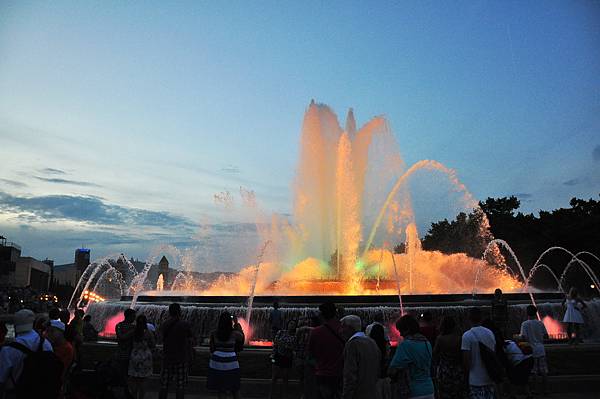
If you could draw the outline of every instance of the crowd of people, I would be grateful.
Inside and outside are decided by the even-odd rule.
[[[13,314],[21,309],[30,309],[37,313],[46,312],[56,305],[57,297],[52,293],[45,293],[39,292],[29,286],[25,287],[7,287],[0,290],[0,314]]]
[[[420,315],[404,314],[392,325],[385,322],[382,313],[376,313],[372,320],[363,320],[330,302],[320,305],[318,314],[296,320],[287,318],[276,303],[270,317],[273,346],[270,359],[272,368],[270,398],[289,398],[288,385],[291,374],[299,378],[303,399],[396,399],[513,398],[520,394],[530,398],[535,393],[546,394],[548,369],[543,341],[549,337],[534,305],[527,306],[527,319],[523,321],[519,333],[511,337],[506,330],[507,306],[501,291],[497,291],[487,318],[481,308],[474,307],[468,310],[469,330],[462,331],[455,317],[448,315],[437,321],[429,311]],[[5,345],[6,326],[0,322],[0,398],[85,398],[85,392],[78,391],[77,372],[82,362],[83,342],[97,340],[98,333],[91,322],[91,317],[78,308],[73,313],[53,307],[46,315],[37,315],[30,309],[21,309],[14,314],[15,340]],[[119,386],[125,398],[144,399],[149,379],[155,369],[156,347],[161,342],[159,399],[166,399],[170,388],[174,386],[176,399],[184,398],[190,368],[194,361],[196,343],[191,324],[183,318],[181,305],[174,303],[169,306],[168,317],[157,329],[145,316],[132,309],[125,310],[123,320],[116,325],[117,351],[113,358],[96,366],[92,390]],[[245,334],[235,315],[222,311],[215,330],[210,333],[206,387],[220,398],[239,398],[241,385],[239,354],[244,348]],[[586,305],[572,289],[565,303],[567,309],[564,320],[578,337],[578,327],[583,320],[580,310]],[[394,326],[400,338],[390,339]]]

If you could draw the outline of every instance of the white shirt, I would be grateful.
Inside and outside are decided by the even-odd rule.
[[[532,348],[532,354],[534,358],[539,358],[545,356],[545,349],[543,344],[544,336],[548,334],[544,324],[540,321],[536,319],[531,320],[527,320],[522,323],[520,335],[525,338]]]
[[[5,345],[0,351],[0,384],[16,381],[22,372],[23,362],[25,355],[23,352],[15,348]],[[38,349],[40,336],[33,330],[26,333],[20,334],[15,338],[15,342],[22,344],[30,349],[30,350],[35,351]],[[45,338],[43,345],[43,351],[52,351],[53,349],[49,341]]]
[[[506,340],[504,346],[504,352],[508,360],[514,366],[515,366],[525,359],[531,356],[529,355],[524,355],[522,351],[519,347],[514,341],[510,340]]]
[[[482,343],[492,350],[495,350],[495,337],[491,330],[481,326],[476,326],[465,332],[462,337],[461,346],[461,350],[466,351],[470,351],[470,356],[471,364],[469,372],[469,385],[477,386],[492,385],[493,382],[489,376],[480,355],[479,342]]]

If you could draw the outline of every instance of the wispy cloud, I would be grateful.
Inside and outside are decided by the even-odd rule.
[[[580,180],[582,179],[576,178],[568,180],[564,182],[563,181],[563,185],[570,186],[574,186],[579,184],[583,181]]]
[[[533,195],[529,193],[516,193],[515,195],[519,198],[529,199],[529,198],[533,197]]]
[[[92,224],[119,226],[152,226],[168,228],[183,228],[190,229],[196,225],[188,219],[165,212],[125,207],[107,203],[97,197],[65,195],[55,195],[31,197],[16,196],[0,191],[0,213],[21,213],[20,218],[28,222],[37,221],[48,221],[67,220]]]
[[[22,182],[8,179],[0,178],[0,182],[15,187],[24,188],[22,187],[27,187],[27,184],[26,184]]]
[[[103,187],[95,183],[80,181],[73,180],[60,178],[49,178],[37,176],[32,176],[36,179],[47,182],[51,183],[60,184],[64,184],[81,186],[86,187]]]
[[[234,174],[238,174],[241,172],[238,166],[230,164],[221,168],[221,171],[227,173]]]
[[[51,168],[48,167],[48,168],[41,169],[40,172],[46,174],[63,175],[68,174],[64,171],[59,169]]]

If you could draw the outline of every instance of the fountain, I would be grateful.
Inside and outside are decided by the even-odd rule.
[[[530,282],[537,270],[551,270],[537,261],[528,276],[507,242],[492,237],[487,219],[475,200],[453,170],[434,160],[420,160],[408,168],[402,160],[397,143],[384,117],[376,117],[357,130],[353,112],[349,110],[344,129],[330,108],[312,101],[305,113],[300,141],[300,158],[294,185],[293,217],[267,216],[261,212],[254,192],[240,187],[241,203],[254,212],[260,243],[256,248],[258,262],[245,267],[235,275],[223,275],[210,284],[201,286],[188,272],[193,268],[177,248],[161,247],[154,251],[142,271],[133,273],[121,285],[120,292],[127,292],[122,301],[89,304],[94,322],[101,323],[129,305],[159,324],[170,301],[191,302],[184,309],[184,316],[194,320],[197,333],[203,337],[215,324],[219,312],[225,308],[251,325],[255,338],[268,337],[268,304],[277,296],[284,305],[284,318],[307,316],[314,312],[314,304],[329,299],[344,303],[347,309],[369,320],[373,311],[380,311],[390,320],[406,310],[419,311],[426,308],[442,315],[451,309],[461,315],[478,292],[491,292],[498,287],[523,303],[536,302]],[[462,254],[446,254],[421,248],[413,204],[417,203],[410,193],[409,183],[425,173],[439,177],[451,190],[446,196],[456,209],[477,214],[481,241],[490,243],[480,259]],[[148,272],[158,255],[164,252],[174,253],[175,263],[182,268],[169,290],[162,276],[156,281],[148,281]],[[112,266],[105,260],[84,271],[85,282],[79,282],[76,292],[89,289],[98,276],[117,276],[114,272],[106,274]],[[541,299],[560,299],[563,278],[573,263],[580,265],[598,288],[598,280],[589,266],[579,258],[581,253],[573,256],[560,279],[554,276],[558,284],[558,294],[534,293]],[[215,203],[231,211],[236,199],[231,192],[222,192],[214,196]],[[508,253],[519,268],[520,276],[514,275],[504,260],[502,250]],[[403,249],[390,251],[388,242],[403,243]],[[540,304],[540,308],[558,315],[554,305]]]

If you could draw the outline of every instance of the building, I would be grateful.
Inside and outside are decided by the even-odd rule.
[[[90,263],[91,250],[87,248],[79,248],[75,250],[74,263],[58,265],[54,266],[53,281],[56,285],[75,287],[81,276]]]
[[[25,287],[29,286],[34,289],[40,291],[47,291],[50,287],[53,265],[51,260],[40,261],[34,258],[21,256],[21,247],[15,243],[7,242],[5,237],[0,236],[0,287]]]

